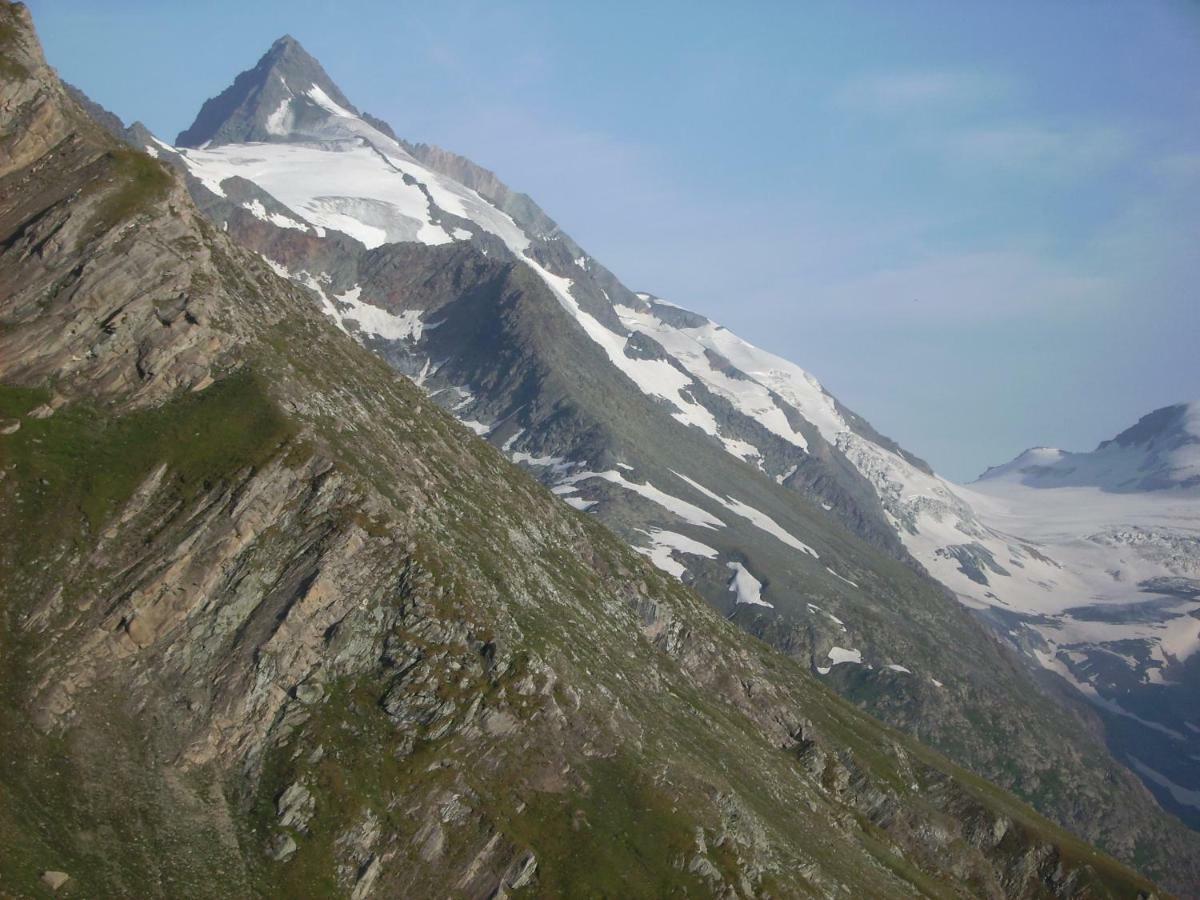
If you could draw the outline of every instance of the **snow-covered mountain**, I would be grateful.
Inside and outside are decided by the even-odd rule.
[[[1042,447],[1027,450],[1008,463],[988,469],[979,479],[980,483],[1012,482],[1033,487],[1096,487],[1109,492],[1136,492],[1200,486],[1200,402],[1163,407],[1145,416],[1134,425],[1090,452],[1076,453]]]
[[[990,468],[974,485],[956,490],[968,501],[987,534],[973,547],[976,566],[960,574],[954,587],[967,602],[975,603],[1009,630],[1010,637],[1045,668],[1062,676],[1105,712],[1110,744],[1144,779],[1161,801],[1194,825],[1200,825],[1200,607],[1200,402],[1158,409],[1092,452],[1074,453],[1043,448],[1027,451],[1006,465]],[[1026,549],[1025,556],[1004,556],[1014,546]]]
[[[971,486],[954,485],[893,461],[889,469],[876,468],[873,480],[907,549],[963,602],[988,621],[1030,661],[1065,680],[1103,713],[1109,746],[1139,774],[1162,803],[1193,824],[1200,824],[1200,591],[1200,489],[1196,481],[1200,403],[1159,409],[1088,454],[1036,448],[988,471]],[[853,455],[867,473],[887,455]]]
[[[532,202],[468,160],[429,145],[405,143],[384,123],[358,110],[296,41],[285,37],[227,90],[209,102],[174,145],[147,136],[134,141],[188,172],[196,200],[213,222],[312,292],[326,313],[573,506],[591,513],[744,627],[805,661],[833,687],[1035,801],[1052,816],[1128,850],[1145,821],[1138,799],[1110,793],[1121,780],[1082,718],[1051,701],[994,636],[997,632],[1036,669],[1058,670],[1063,624],[1052,613],[1093,603],[1090,582],[1033,536],[1006,529],[999,499],[949,483],[843,406],[802,368],[751,345],[711,320],[654,296],[630,291]]]

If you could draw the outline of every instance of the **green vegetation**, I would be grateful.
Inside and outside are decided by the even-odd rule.
[[[0,417],[7,418],[15,418],[23,416],[35,408],[47,402],[51,396],[50,390],[41,388],[11,387],[0,385]]]
[[[62,583],[65,601],[73,601],[102,585],[109,573],[79,566],[108,523],[150,476],[163,467],[155,498],[159,511],[178,510],[197,496],[248,468],[260,467],[292,440],[294,429],[270,399],[255,373],[243,370],[196,394],[182,395],[160,407],[119,415],[88,403],[70,403],[43,419],[27,414],[48,397],[48,392],[0,384],[0,409],[5,416],[22,416],[19,431],[0,435],[0,566],[6,572],[0,583],[1,609],[9,625],[32,612],[30,606],[54,583]],[[0,631],[0,653],[11,660],[14,652]],[[62,579],[64,565],[72,574]]]
[[[163,164],[147,155],[131,148],[112,148],[104,155],[112,178],[116,183],[111,192],[101,202],[89,224],[95,230],[106,231],[166,197],[173,177]]]
[[[326,686],[327,697],[303,730],[281,747],[269,753],[242,828],[242,840],[263,863],[258,871],[259,889],[266,895],[320,898],[341,896],[333,871],[336,837],[368,810],[382,810],[386,821],[387,790],[404,790],[403,769],[387,748],[394,737],[383,715],[372,714],[376,699],[366,685],[338,682]],[[278,820],[275,801],[285,788],[296,780],[303,780],[318,799],[319,813],[310,823],[306,833],[295,835],[299,850],[286,864],[271,862],[264,853]],[[312,754],[319,747],[326,757],[314,762]]]
[[[92,538],[159,465],[167,467],[162,481],[167,505],[185,501],[247,467],[261,466],[293,436],[293,426],[278,412],[256,375],[244,370],[214,384],[201,393],[182,396],[158,408],[118,416],[86,404],[70,404],[41,419],[25,415],[17,432],[0,436],[0,468],[6,475],[0,487],[0,537],[5,547],[0,553],[9,573],[6,583],[13,587],[23,582],[16,576],[92,543]],[[0,408],[6,416],[21,416],[45,398],[47,392],[0,385]]]
[[[577,896],[623,898],[687,895],[703,896],[712,890],[685,868],[694,850],[696,809],[680,809],[680,800],[655,787],[623,756],[593,761],[582,774],[587,791],[564,793],[535,792],[530,795],[528,807],[508,823],[514,838],[539,851],[538,890],[546,896]]]
[[[27,637],[15,640],[0,629],[0,748],[0,891],[2,897],[51,897],[38,878],[44,869],[66,869],[73,879],[53,897],[227,897],[226,886],[238,880],[238,863],[222,845],[211,820],[206,821],[190,809],[172,809],[175,798],[162,781],[145,776],[158,764],[152,749],[157,737],[152,724],[130,713],[127,696],[102,687],[82,698],[74,726],[63,734],[45,733],[22,707],[28,692],[18,690],[29,674],[25,665],[39,645]],[[211,768],[193,773],[195,779],[213,779]]]
[[[42,420],[27,415],[51,396],[46,390],[0,385],[0,417],[21,418],[21,429],[0,439],[0,569],[0,713],[0,844],[9,863],[4,871],[21,879],[20,884],[0,883],[0,894],[40,895],[37,875],[41,869],[68,866],[75,881],[61,896],[72,896],[80,884],[123,884],[132,896],[161,893],[166,886],[140,885],[135,865],[116,867],[110,858],[113,846],[128,848],[127,863],[148,852],[183,858],[205,843],[194,833],[175,833],[156,811],[162,799],[147,795],[142,773],[155,763],[144,755],[143,724],[126,714],[123,699],[100,690],[83,706],[85,722],[61,737],[41,733],[24,704],[31,691],[39,635],[20,626],[41,594],[36,587],[48,568],[76,564],[78,553],[93,547],[98,532],[161,464],[167,467],[156,499],[159,509],[170,510],[247,467],[261,466],[286,444],[294,432],[251,371],[242,371],[210,386],[202,393],[181,396],[157,408],[120,415],[85,404],[68,404]],[[70,593],[80,591],[98,576],[91,571],[77,571],[66,581]],[[202,879],[184,890],[189,874],[181,868],[179,890],[194,897]]]

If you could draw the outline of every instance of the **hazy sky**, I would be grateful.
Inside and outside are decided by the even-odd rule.
[[[30,4],[52,65],[103,105],[172,141],[206,98],[220,91],[285,31],[299,39],[358,107],[385,118],[400,135],[462,152],[525,192],[632,289],[647,290],[709,315],[751,341],[801,363],[848,405],[952,478],[964,480],[1034,444],[1086,450],[1158,406],[1200,396],[1200,4],[1189,2],[953,2],[757,3],[247,2],[164,3],[33,0]]]

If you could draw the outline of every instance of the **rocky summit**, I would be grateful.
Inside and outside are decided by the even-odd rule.
[[[104,116],[46,66],[25,6],[1,2],[0,27],[0,893],[6,896],[252,897],[533,896],[1146,897],[1195,888],[1197,836],[1167,816],[1089,730],[1088,707],[1057,698],[911,555],[868,476],[863,441],[931,478],[926,467],[787,367],[766,370],[708,320],[624,289],[525,198],[457,156],[396,140],[388,126],[359,113],[290,37],[201,111],[175,147]],[[296,170],[348,179],[342,186],[279,180],[271,153],[291,154]],[[262,147],[251,170],[230,150]],[[755,427],[744,406],[775,404]],[[838,417],[812,424],[814,402]]]

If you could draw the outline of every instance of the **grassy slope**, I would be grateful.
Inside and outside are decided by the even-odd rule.
[[[706,484],[731,485],[727,492],[763,511],[820,551],[819,561],[787,548],[735,517],[720,531],[682,525],[647,499],[595,480],[587,485],[605,497],[604,522],[635,543],[644,543],[643,529],[656,524],[743,559],[753,573],[772,573],[763,586],[779,617],[769,616],[752,607],[732,608],[728,570],[719,563],[688,557],[688,568],[707,597],[752,632],[807,661],[814,632],[817,646],[837,643],[912,669],[915,676],[843,665],[828,678],[845,695],[882,718],[894,722],[1062,820],[1094,827],[1099,839],[1114,844],[1143,828],[1155,827],[1163,848],[1139,858],[1165,877],[1177,867],[1174,850],[1195,840],[1157,808],[1134,778],[1088,736],[1088,723],[1059,707],[966,611],[933,582],[831,523],[827,514],[797,497],[781,503],[779,488],[752,466],[740,462],[664,416],[606,365],[597,347],[571,327],[559,306],[532,273],[517,267],[507,288],[478,314],[495,316],[477,339],[490,347],[465,351],[466,362],[449,377],[469,383],[480,376],[469,360],[497,352],[490,345],[503,345],[541,366],[539,403],[554,409],[541,428],[548,434],[581,432],[588,427],[605,432],[596,442],[613,448],[619,459],[636,463],[637,477],[715,513],[721,509],[674,477],[673,466]],[[808,603],[840,617],[851,629],[843,635]],[[854,588],[827,572],[826,565],[857,583]],[[446,307],[432,315],[445,318]]]
[[[581,796],[537,792],[520,815],[503,787],[517,772],[478,785],[496,820],[515,841],[539,848],[540,883],[548,892],[581,892],[612,896],[660,896],[669,889],[704,888],[671,862],[690,845],[695,819],[681,809],[680,796],[652,783],[645,774],[652,760],[688,746],[702,771],[737,747],[738,766],[722,777],[765,818],[791,831],[827,867],[854,884],[857,854],[837,841],[813,841],[828,812],[810,816],[783,809],[762,789],[772,778],[791,779],[788,755],[748,736],[741,717],[702,693],[679,684],[685,708],[700,714],[681,717],[652,696],[633,714],[662,734],[642,737],[642,752],[597,761],[581,776],[589,789]],[[186,503],[200,491],[295,448],[287,443],[295,431],[269,399],[258,378],[243,372],[201,394],[113,420],[85,407],[63,409],[47,420],[24,418],[20,432],[0,438],[5,483],[4,546],[26,560],[71,557],[105,527],[140,483],[161,464],[169,466],[165,504]],[[17,881],[9,887],[36,892],[36,861],[75,845],[68,862],[78,881],[113,884],[112,856],[126,863],[122,889],[152,892],[180,889],[207,894],[213,874],[237,877],[235,860],[218,858],[215,872],[195,857],[196,831],[173,835],[156,810],[137,771],[139,723],[124,718],[119,700],[99,694],[116,715],[106,724],[90,721],[74,739],[45,738],[20,713],[27,659],[38,649],[34,641],[15,640],[12,626],[3,629],[6,697],[1,722],[10,753],[0,783],[5,794],[0,829]],[[340,827],[388,794],[430,784],[424,768],[440,747],[396,764],[385,750],[394,735],[376,711],[382,685],[357,682],[334,694],[304,743],[338,749],[313,767],[328,816],[323,816],[295,863],[281,873],[262,868],[257,885],[267,894],[339,894],[328,865],[330,846]],[[804,714],[896,790],[908,788],[880,743],[903,742],[911,754],[945,772],[947,762],[858,714],[773,652],[750,643],[753,652],[784,687],[797,692]],[[954,775],[989,805],[999,805],[1034,835],[1058,843],[1068,856],[1085,859],[1096,869],[1097,886],[1112,885],[1118,897],[1130,883],[1129,873],[1066,836],[988,784],[956,770]],[[563,619],[555,609],[533,609],[523,623],[531,645],[548,653],[598,639],[590,621]],[[273,796],[302,769],[287,744],[271,757],[242,840],[253,845],[256,825],[264,830],[273,815]],[[931,896],[951,891],[949,885],[904,863],[865,822],[859,840],[893,872]],[[144,855],[177,854],[191,859],[175,883],[139,884],[137,860]],[[5,388],[0,397],[5,415],[20,416],[44,398],[38,390]],[[579,517],[597,547],[619,564],[640,564],[596,524]],[[641,668],[671,664],[653,657],[629,660],[625,674],[612,669],[588,672],[617,690]],[[594,576],[563,558],[560,573],[568,588],[596,590]],[[656,588],[687,604],[705,629],[702,606],[670,581],[648,572]],[[717,627],[714,637],[731,657],[744,652],[748,641],[731,627]],[[113,816],[118,797],[134,800],[132,816]],[[22,610],[11,588],[5,606],[10,622]],[[494,450],[470,440],[469,450],[494,463]],[[449,504],[480,502],[468,485]],[[457,424],[436,420],[425,427],[455,431]],[[113,777],[113,784],[95,785],[101,772]]]
[[[135,490],[162,464],[168,468],[160,502],[171,508],[192,503],[200,493],[276,455],[294,432],[253,376],[243,372],[198,395],[185,396],[165,406],[119,417],[90,405],[68,405],[44,420],[25,415],[48,398],[48,390],[0,386],[0,416],[21,419],[20,431],[0,437],[0,556],[3,625],[0,630],[0,735],[5,752],[0,760],[0,845],[5,849],[0,893],[38,894],[40,869],[65,856],[77,884],[104,885],[123,894],[192,892],[223,873],[237,878],[237,866],[222,858],[214,871],[200,865],[196,851],[212,838],[188,823],[178,830],[166,810],[160,786],[148,785],[143,770],[159,765],[143,724],[130,711],[118,685],[97,688],[76,727],[62,734],[47,734],[33,720],[27,699],[34,691],[35,661],[48,651],[39,632],[70,624],[77,602],[104,592],[116,573],[82,567],[102,530],[119,514]],[[59,612],[35,632],[26,627],[31,603],[61,573],[64,589]],[[177,868],[178,882],[148,883],[139,880],[150,858],[176,854],[199,869]],[[125,866],[112,866],[114,854]]]

